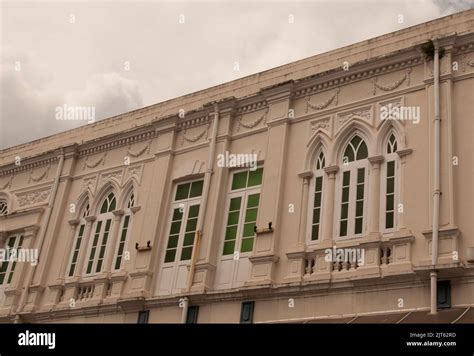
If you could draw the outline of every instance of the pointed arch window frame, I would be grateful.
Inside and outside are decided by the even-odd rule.
[[[113,212],[116,208],[117,204],[117,195],[114,190],[109,190],[103,195],[99,206],[100,208],[96,220],[90,233],[91,234],[89,244],[86,255],[87,260],[83,267],[83,275],[88,276],[101,273],[104,267],[104,262],[105,262],[109,247],[111,238],[115,237],[110,235],[112,234],[114,221],[113,216]]]
[[[9,213],[8,208],[9,210],[8,200],[5,198],[0,198],[0,216],[4,216],[8,214]]]
[[[343,146],[343,150],[338,162],[340,166],[337,179],[336,190],[334,230],[336,240],[342,240],[361,237],[367,232],[369,193],[369,168],[367,139],[360,132],[356,131],[346,140]],[[349,148],[353,149],[353,160],[350,156],[346,159]],[[358,226],[360,220],[360,231],[358,231]],[[356,142],[352,141],[357,137]],[[358,208],[362,204],[362,209]]]
[[[133,217],[133,213],[132,208],[136,207],[136,200],[135,189],[133,188],[129,190],[127,196],[126,194],[127,199],[125,200],[123,206],[124,214],[121,219],[119,233],[118,237],[112,237],[118,239],[116,248],[114,252],[112,271],[118,272],[123,269],[124,259],[124,255],[126,251],[126,247],[129,242],[131,232]]]
[[[79,222],[77,226],[74,234],[74,238],[68,260],[67,268],[66,273],[66,278],[72,278],[76,273],[76,269],[79,262],[79,258],[81,249],[84,241],[86,237],[85,235],[86,225],[87,224],[86,217],[90,215],[90,203],[89,199],[86,199],[82,206],[79,216]]]
[[[383,142],[383,148],[384,161],[381,167],[380,212],[379,216],[380,216],[379,222],[380,230],[384,233],[390,233],[397,230],[398,222],[398,206],[400,202],[400,190],[399,186],[400,182],[400,178],[399,174],[400,168],[400,158],[398,154],[399,144],[398,138],[394,130],[390,130],[387,134]],[[387,214],[393,211],[393,225],[387,227]],[[388,196],[393,196],[393,207],[392,209],[387,204]],[[391,140],[392,136],[395,141]],[[391,190],[389,186],[393,187]]]
[[[323,215],[322,212],[324,208],[325,193],[324,193],[326,181],[324,169],[326,165],[326,158],[323,147],[321,147],[317,150],[316,159],[313,166],[313,176],[310,181],[309,187],[308,212],[307,218],[306,237],[306,244],[314,244],[321,241],[322,233],[322,219]]]

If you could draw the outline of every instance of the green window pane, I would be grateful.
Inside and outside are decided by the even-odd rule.
[[[103,214],[107,212],[108,208],[108,204],[107,200],[104,200],[104,201],[101,207],[100,213]]]
[[[352,148],[349,144],[344,151],[343,159],[344,163],[349,162],[350,162],[354,161],[355,157],[354,158],[354,153]]]
[[[89,261],[86,273],[90,273],[92,269],[92,267],[93,261],[91,261],[93,260]]]
[[[79,251],[74,251],[73,258],[73,262],[74,264],[76,260],[77,262],[77,259]]]
[[[340,234],[341,238],[342,236],[346,236],[347,234],[347,220],[346,222],[345,220],[340,222]]]
[[[363,219],[361,218],[356,218],[355,221],[355,234],[360,234],[362,231],[362,227]]]
[[[178,243],[179,235],[173,235],[169,237],[167,248],[169,249],[172,248],[176,248]]]
[[[243,239],[242,241],[241,248],[241,252],[247,252],[252,251],[253,247],[253,238],[249,238],[247,239]]]
[[[187,199],[189,194],[190,187],[190,183],[184,183],[186,184],[181,184],[177,186],[177,189],[175,197],[175,201],[185,199]]]
[[[320,222],[320,210],[321,209],[317,208],[313,210],[313,218],[312,222],[315,224]]]
[[[364,143],[366,142],[362,142],[357,152],[357,158],[355,159],[359,160],[364,159],[368,157],[368,152],[367,145]]]
[[[263,173],[263,168],[258,168],[257,170],[253,171],[250,170],[249,173],[248,185],[247,186],[249,187],[261,185],[262,181]]]
[[[387,212],[386,215],[386,228],[393,228],[394,226],[394,213],[392,212]]]
[[[190,247],[186,247],[182,249],[181,256],[180,260],[182,261],[191,259],[193,247],[192,246]]]
[[[126,245],[122,243],[119,245],[118,256],[121,256],[123,252],[124,248],[124,245]]]
[[[105,246],[101,246],[99,254],[99,259],[103,258],[105,251]]]
[[[174,262],[176,253],[176,249],[171,249],[173,250],[167,250],[166,252],[165,259],[165,263]]]
[[[247,176],[248,172],[246,171],[242,172],[233,174],[232,188],[231,189],[233,190],[238,189],[245,188],[247,184]]]
[[[257,219],[257,213],[258,209],[257,208],[253,208],[251,209],[247,209],[245,218],[245,222],[255,222]]]
[[[315,192],[314,207],[318,207],[321,206],[321,199],[322,193],[320,192],[316,193]]]
[[[364,186],[363,184],[359,184],[358,186],[357,184],[357,200],[363,199],[364,195]]]
[[[348,186],[350,182],[350,171],[345,171],[343,174],[343,186]]]
[[[363,215],[363,201],[359,201],[357,202],[356,203],[356,216],[358,216],[358,217]]]
[[[358,168],[357,175],[357,183],[363,183],[365,179],[365,168],[360,168],[359,170]]]
[[[231,227],[227,227],[226,229],[225,240],[234,240],[236,238],[237,230],[237,226],[233,226]]]
[[[393,177],[395,174],[395,162],[393,161],[389,161],[391,162],[387,162],[387,176],[389,177]]]
[[[172,220],[174,221],[181,220],[183,215],[183,214],[180,208],[175,208],[173,212],[173,216]]]
[[[348,204],[346,203],[344,204],[342,204],[341,209],[341,219],[347,219],[348,215]]]
[[[235,240],[230,240],[232,241],[227,241],[224,243],[223,254],[223,255],[227,255],[235,253],[234,252],[235,244]]]
[[[321,177],[317,177],[315,183],[315,191],[317,191],[317,192],[322,190],[322,184],[323,178]]]
[[[357,147],[362,140],[361,139],[357,134],[356,137],[355,135],[351,141],[352,146],[353,144],[353,147]]]
[[[386,200],[386,210],[389,211],[390,211],[394,209],[394,195],[387,195]]]
[[[182,221],[178,221],[171,224],[170,234],[178,234],[180,230],[181,222]]]
[[[73,276],[75,268],[75,265],[71,265],[70,268],[68,275],[69,277]],[[1,281],[0,279],[0,286],[2,282]]]
[[[395,193],[394,192],[394,178],[388,178],[387,181],[387,192],[386,190],[387,194]]]
[[[114,211],[116,208],[116,200],[114,195],[113,197],[110,204],[108,211],[109,212]]]
[[[235,211],[228,214],[228,218],[227,225],[236,225],[238,224],[239,216],[239,211]]]
[[[8,262],[3,262],[0,266],[0,273],[4,273],[6,271],[8,264]]]
[[[238,198],[232,198],[230,201],[230,206],[229,211],[235,211],[240,210],[241,202],[241,197],[236,197]]]
[[[191,198],[198,197],[202,195],[203,185],[203,180],[198,181],[192,182],[191,187],[190,195],[189,197]]]
[[[260,194],[253,194],[248,196],[247,207],[247,208],[258,207]]]
[[[76,250],[80,248],[81,241],[81,237],[78,237],[77,242],[76,240],[76,244],[74,248]]]
[[[252,236],[253,237],[255,233],[254,230],[255,223],[249,223],[244,225],[243,234],[242,236],[244,237],[248,237]]]
[[[195,232],[193,232],[185,234],[183,245],[184,246],[188,246],[193,245],[194,242]]]
[[[349,199],[349,187],[346,187],[342,189],[342,202],[347,202]]]
[[[198,217],[199,213],[200,205],[194,205],[190,207],[189,210],[188,218],[193,218]]]
[[[99,234],[102,224],[102,221],[99,221],[97,224],[96,228],[96,232],[94,233]]]
[[[196,230],[197,222],[197,218],[191,218],[193,219],[188,219],[186,226],[186,232],[194,231]]]
[[[101,270],[101,268],[103,260],[98,260],[97,266],[96,268],[96,272],[100,272]]]
[[[312,231],[311,240],[318,240],[319,238],[319,224],[317,224],[312,226]]]
[[[120,269],[121,263],[121,258],[117,258],[115,265],[115,270],[116,270]]]
[[[127,215],[126,217],[125,215],[123,228],[128,228],[129,220],[130,220],[130,216]]]

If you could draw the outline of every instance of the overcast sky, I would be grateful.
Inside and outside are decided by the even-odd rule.
[[[292,1],[232,1],[103,1],[1,2],[0,105],[0,149],[22,143],[86,124],[86,121],[56,121],[56,108],[65,105],[94,107],[97,120],[149,105],[343,46],[467,9],[473,7],[474,0],[444,1],[440,0]],[[403,15],[403,23],[398,23],[399,15]],[[235,70],[236,61],[240,70]]]

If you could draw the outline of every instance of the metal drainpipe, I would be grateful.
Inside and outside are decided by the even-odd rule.
[[[439,234],[440,194],[441,194],[440,187],[440,122],[439,79],[439,44],[437,39],[433,39],[434,49],[434,111],[435,115],[434,126],[434,170],[433,174],[434,178],[433,203],[432,243],[432,264],[430,273],[431,287],[430,314],[437,314],[437,272],[436,267],[438,260],[438,238]]]
[[[38,256],[40,256],[44,240],[49,224],[56,195],[59,184],[59,181],[63,166],[64,162],[64,153],[61,147],[61,152],[59,156],[59,161],[53,185],[49,199],[45,218],[45,222],[40,234],[38,241]],[[25,304],[29,289],[33,279],[34,273],[38,264],[30,267],[28,274],[26,286],[24,288],[20,297],[19,303],[16,309],[14,323],[21,323],[21,318],[19,314],[23,308]]]
[[[189,293],[191,289],[194,275],[196,261],[198,256],[202,235],[202,229],[204,221],[204,217],[206,209],[210,187],[210,181],[213,170],[213,164],[216,145],[217,132],[219,117],[219,111],[218,106],[215,102],[214,107],[214,116],[210,146],[208,158],[207,170],[206,170],[204,178],[203,194],[201,206],[199,213],[195,237],[195,242],[191,258],[191,263],[187,281],[187,293]],[[189,301],[185,296],[184,301],[182,319],[182,323],[185,323],[188,309]]]

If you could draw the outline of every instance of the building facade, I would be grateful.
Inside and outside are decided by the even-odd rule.
[[[195,322],[293,322],[428,311],[430,307],[430,273],[437,270],[439,307],[468,307],[474,305],[473,141],[474,133],[474,10],[470,10],[359,43],[49,137],[0,151],[0,245],[4,250],[21,249],[39,253],[37,263],[8,260],[0,265],[0,322],[152,322],[166,323]],[[440,199],[437,262],[433,265],[433,201],[437,191],[433,172],[435,156],[435,69],[429,45],[439,46],[440,138]]]

